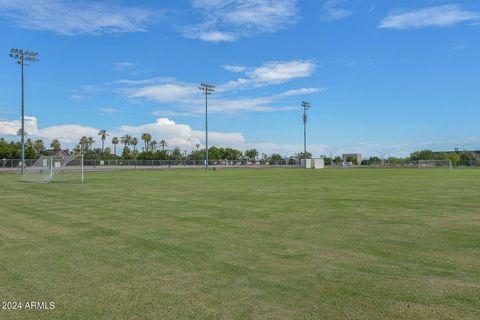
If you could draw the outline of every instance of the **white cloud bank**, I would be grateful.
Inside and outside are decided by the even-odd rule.
[[[158,11],[132,6],[126,6],[109,3],[86,1],[52,0],[24,0],[20,1],[4,0],[0,0],[0,16],[6,17],[11,22],[26,29],[50,31],[59,34],[73,36],[71,35],[88,34],[95,35],[109,33],[140,32],[146,30],[147,25],[153,21],[159,14]]]
[[[184,149],[194,149],[196,144],[204,142],[204,131],[193,130],[189,125],[183,124],[179,124],[167,118],[158,118],[155,122],[136,126],[132,125],[123,125],[115,129],[109,131],[110,137],[117,136],[119,137],[128,134],[140,138],[141,134],[145,132],[152,134],[153,138],[159,140],[163,139],[167,141],[171,147],[180,147]],[[52,126],[39,129],[36,117],[26,116],[25,121],[25,130],[30,138],[34,139],[39,138],[47,140],[47,142],[57,139],[66,147],[74,147],[82,136],[91,136],[96,140],[99,129],[91,127],[71,124]],[[244,135],[240,133],[218,132],[213,131],[209,132],[210,145],[223,146],[242,147],[245,143]],[[21,120],[0,120],[0,136],[5,136],[11,139],[16,135],[21,125]],[[108,146],[111,142],[107,141]]]
[[[36,117],[26,116],[25,119],[25,131],[28,135],[28,137],[35,138],[40,138],[50,140],[57,139],[64,143],[70,144],[75,143],[83,136],[96,136],[99,131],[95,128],[71,124],[47,127],[42,129],[38,129],[38,122]],[[21,120],[0,120],[0,136],[15,136],[21,127]]]
[[[472,22],[479,21],[480,17],[479,13],[462,9],[459,5],[442,5],[423,9],[391,13],[380,22],[379,28],[402,29],[417,29],[427,27],[447,27],[455,25],[462,22]]]

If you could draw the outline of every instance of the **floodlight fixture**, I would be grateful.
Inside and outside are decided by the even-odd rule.
[[[205,139],[206,143],[205,164],[205,170],[208,170],[208,96],[215,92],[215,86],[213,85],[208,84],[204,83],[201,83],[199,87],[199,88],[205,96]]]
[[[30,51],[15,48],[11,48],[9,56],[12,58],[17,60],[16,63],[21,65],[21,119],[22,117],[21,124],[22,128],[21,129],[21,174],[24,175],[25,161],[25,131],[24,92],[24,66],[27,65],[24,61],[35,62],[39,61],[37,57],[38,53]]]

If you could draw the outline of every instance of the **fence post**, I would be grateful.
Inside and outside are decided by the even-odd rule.
[[[50,157],[50,183],[53,179],[53,157]]]
[[[84,182],[84,156],[82,152],[81,157],[81,181],[83,185]]]

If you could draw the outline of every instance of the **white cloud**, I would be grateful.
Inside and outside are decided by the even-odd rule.
[[[71,124],[47,127],[42,129],[38,129],[38,122],[36,117],[26,116],[25,119],[25,130],[29,137],[36,138],[41,138],[49,140],[58,139],[60,142],[70,144],[75,143],[83,136],[95,136],[99,132],[95,128]],[[21,120],[0,120],[0,135],[9,136],[14,136],[21,127]]]
[[[214,113],[235,112],[247,111],[248,112],[264,112],[287,111],[297,109],[297,107],[291,106],[274,106],[268,105],[275,102],[276,96],[271,96],[269,97],[252,98],[234,99],[216,99],[212,100],[209,104],[209,111]],[[196,112],[204,112],[202,108],[198,108]]]
[[[83,101],[89,99],[90,97],[82,95],[77,94],[73,94],[71,97],[72,100],[77,101]]]
[[[109,3],[86,1],[52,0],[44,0],[40,1],[34,0],[13,1],[9,0],[0,0],[0,16],[4,16],[16,25],[20,26],[27,29],[51,31],[61,35],[98,34],[112,33],[135,32],[145,31],[148,24],[153,21],[159,12],[138,7],[117,5]]]
[[[122,111],[122,110],[115,108],[107,107],[103,107],[105,108],[97,108],[97,110],[101,112],[106,114],[121,113]]]
[[[446,27],[455,25],[462,22],[471,22],[478,21],[480,17],[479,13],[462,9],[459,5],[443,5],[416,10],[392,13],[383,19],[378,28],[405,29],[415,29],[427,27]]]
[[[228,71],[236,73],[244,72],[246,69],[246,68],[242,66],[230,65],[224,65],[223,68]]]
[[[347,1],[343,0],[326,0],[322,6],[322,9],[321,18],[323,21],[330,22],[338,20],[343,19],[352,15],[353,13],[352,11],[344,8],[341,6]]]
[[[230,32],[213,31],[209,31],[205,32],[200,31],[192,34],[192,38],[197,38],[203,41],[208,42],[212,42],[216,43],[221,42],[232,42],[236,40],[236,35]]]
[[[201,143],[204,137],[204,131],[195,131],[188,125],[182,124],[178,124],[174,121],[167,118],[159,118],[153,123],[136,126],[122,126],[118,128],[119,131],[122,135],[126,133],[138,136],[144,132],[148,132],[156,139],[163,139],[167,141],[171,147],[177,146],[183,148],[193,149],[197,143]],[[224,133],[211,131],[213,132],[209,132],[209,141],[211,145],[222,146],[235,146],[242,145],[245,141],[244,136],[240,133]]]
[[[124,89],[123,92],[127,93],[129,98],[146,98],[160,102],[177,102],[185,100],[185,99],[194,97],[195,95],[199,96],[199,91],[195,85],[184,84],[170,83],[165,83],[156,85],[155,85],[132,89]]]
[[[119,80],[114,83],[116,83],[123,84],[131,86],[142,85],[153,84],[158,83],[175,82],[175,78],[169,77],[155,77],[153,78],[136,80],[126,79]]]
[[[247,69],[245,71],[247,78],[240,78],[234,81],[230,81],[225,85],[218,87],[219,91],[244,87],[252,86],[256,87],[283,83],[298,78],[302,78],[310,76],[314,72],[316,65],[313,61],[307,60],[293,60],[291,61],[279,61],[266,63],[259,67],[251,69]]]
[[[267,33],[274,32],[287,27],[295,23],[298,19],[298,10],[296,4],[297,0],[193,0],[192,5],[200,13],[202,22],[196,25],[185,27],[182,31],[184,36],[190,38],[195,38],[209,42],[233,41],[241,37],[251,36],[261,33]]]
[[[135,65],[135,64],[127,62],[117,62],[112,64],[112,69],[116,71],[123,71],[134,67]]]
[[[284,82],[292,79],[306,77],[311,75],[315,67],[314,63],[310,61],[294,60],[295,61],[283,62],[272,62],[268,63],[249,72],[248,71],[249,76],[257,82],[264,83],[271,83],[275,84]]]
[[[304,95],[316,93],[323,91],[323,89],[317,88],[303,88],[299,89],[295,89],[286,91],[280,94],[280,96],[285,96]]]

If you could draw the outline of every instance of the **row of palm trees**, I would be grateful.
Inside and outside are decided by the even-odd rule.
[[[141,138],[144,142],[144,151],[148,152],[151,151],[155,152],[159,146],[163,152],[168,147],[168,143],[163,139],[159,141],[153,140],[151,134],[147,133],[142,133]],[[111,141],[114,147],[114,153],[116,156],[116,148],[119,143],[124,144],[124,150],[128,148],[129,146],[133,146],[133,150],[135,153],[139,140],[135,137],[127,134],[119,138],[114,136]],[[93,137],[82,136],[79,142],[80,149],[83,153],[83,151],[91,149],[95,141]],[[97,134],[100,138],[102,143],[101,148],[101,153],[103,154],[105,150],[105,142],[109,135],[105,129],[101,129]],[[62,148],[60,142],[57,138],[51,141],[50,147],[56,151],[58,151]],[[35,140],[33,148],[40,151],[38,152],[43,152],[39,150],[45,150],[45,148],[42,140]],[[17,135],[21,136],[23,131],[19,128]],[[28,136],[28,132],[25,132],[24,136]],[[201,145],[197,144],[197,151],[200,146]]]
[[[33,148],[36,154],[41,154],[44,150],[45,152],[45,146],[44,141],[40,139],[33,141],[30,139],[26,139],[26,147],[28,148],[29,147]],[[50,147],[56,151],[58,151],[61,149],[61,145],[59,140],[57,139],[53,139],[50,144]],[[18,129],[16,135],[21,137],[22,135],[22,129]],[[27,138],[29,135],[27,131],[24,131],[24,137]]]
[[[156,152],[158,147],[162,148],[162,151],[165,151],[165,149],[168,145],[167,141],[163,140],[163,139],[157,142],[156,140],[152,140],[152,135],[148,133],[142,133],[141,138],[144,143],[144,151],[148,152],[151,151]],[[111,142],[114,148],[113,154],[116,154],[118,144],[123,144],[125,151],[129,146],[133,146],[133,151],[136,152],[136,147],[139,142],[138,138],[132,136],[128,134],[126,134],[120,138],[116,137],[112,137]],[[83,136],[80,140],[79,144],[82,150],[87,150],[91,148],[96,141],[91,137]],[[98,136],[100,137],[102,145],[101,146],[101,151],[103,155],[105,148],[105,142],[109,136],[106,129],[103,129],[98,132]]]

